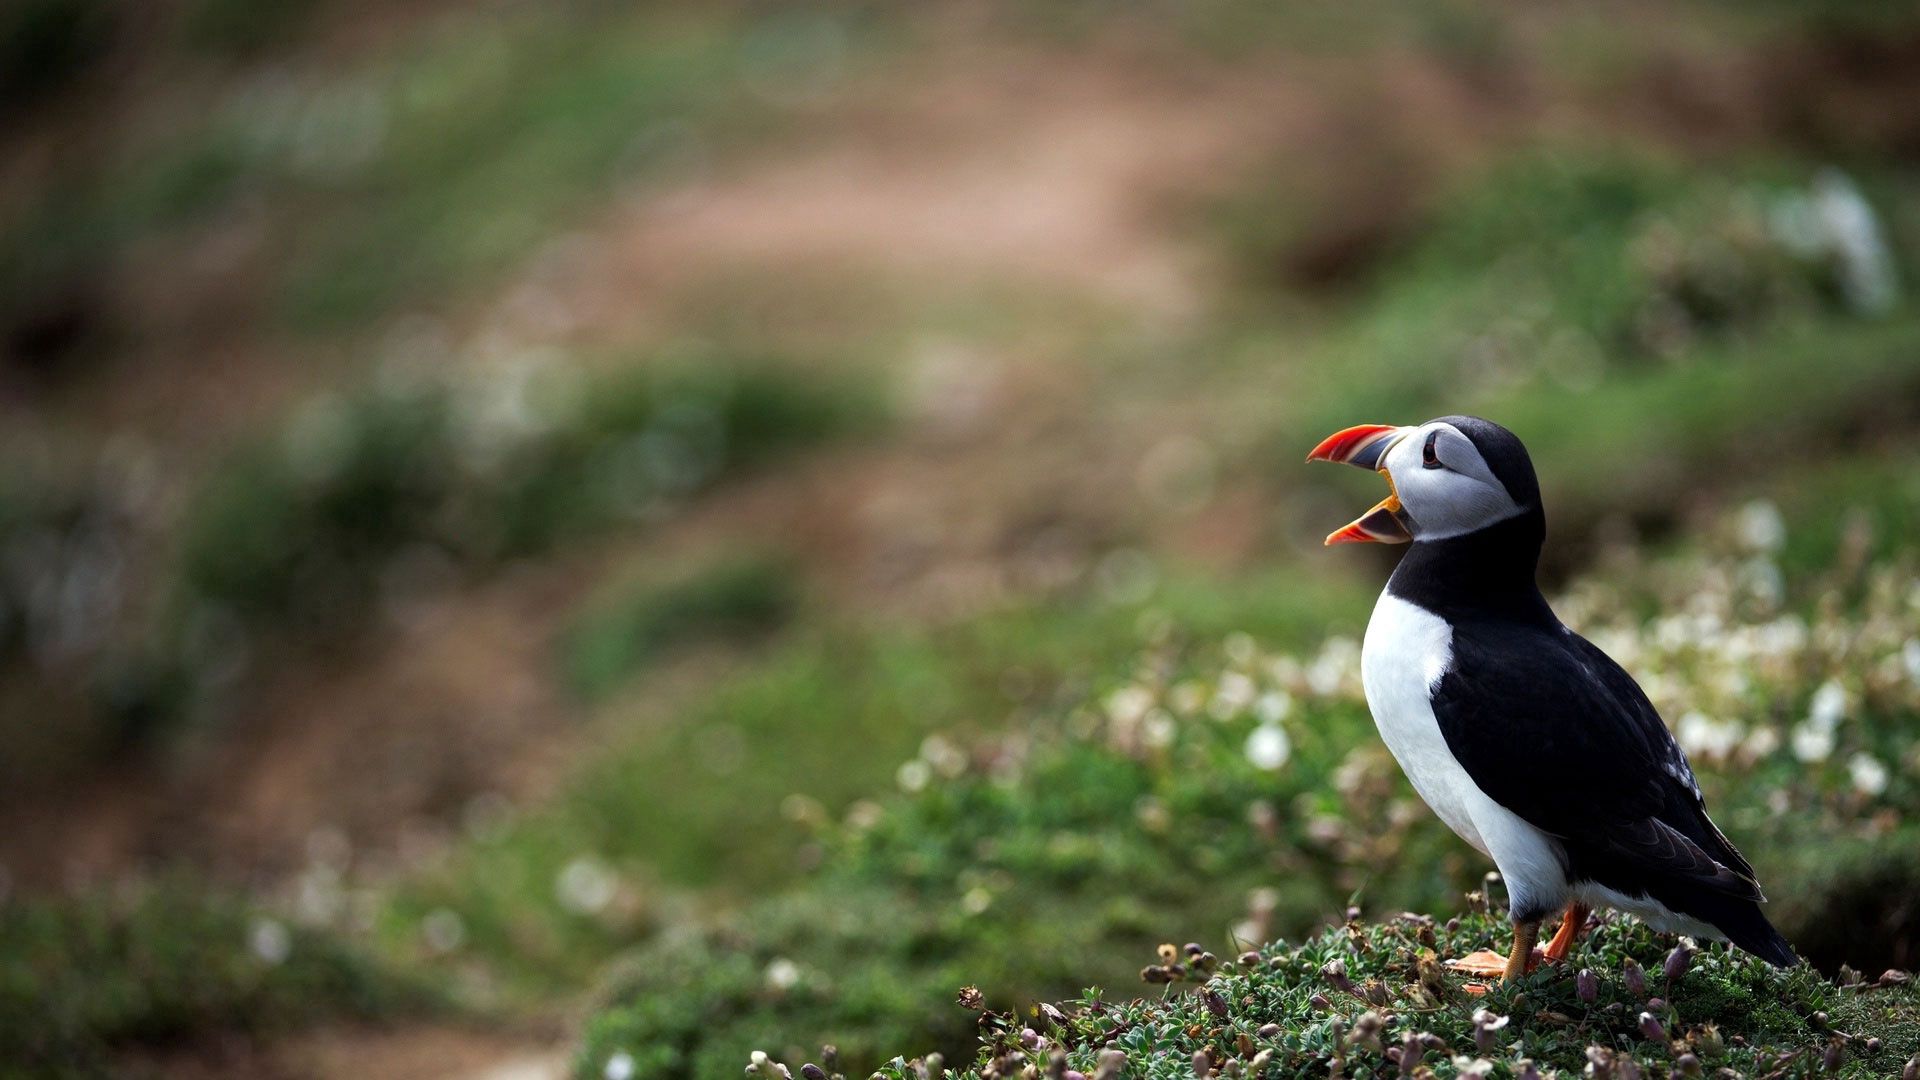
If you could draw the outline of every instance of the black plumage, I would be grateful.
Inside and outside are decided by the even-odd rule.
[[[1557,620],[1534,579],[1546,526],[1532,466],[1519,440],[1502,428],[1470,417],[1446,417],[1469,438],[1523,513],[1464,535],[1413,544],[1388,583],[1388,592],[1441,616],[1452,628],[1452,663],[1430,692],[1432,707],[1448,749],[1485,794],[1560,843],[1569,884],[1596,883],[1630,897],[1648,896],[1674,913],[1714,926],[1735,944],[1777,965],[1796,963],[1791,947],[1759,910],[1762,894],[1749,864],[1709,819],[1686,757],[1639,686],[1615,661]],[[1514,911],[1516,921],[1539,920],[1547,911]]]

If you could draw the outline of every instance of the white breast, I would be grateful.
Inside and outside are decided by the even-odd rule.
[[[1515,913],[1531,916],[1560,906],[1567,898],[1568,888],[1558,842],[1492,800],[1477,786],[1447,746],[1431,706],[1430,694],[1452,662],[1452,628],[1445,620],[1423,608],[1383,591],[1368,625],[1362,653],[1362,680],[1369,705],[1383,740],[1423,800],[1455,833],[1493,860],[1506,880]]]

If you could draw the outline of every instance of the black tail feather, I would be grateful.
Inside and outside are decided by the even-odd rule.
[[[1757,904],[1723,905],[1711,921],[1737,947],[1758,957],[1777,967],[1785,968],[1795,966],[1801,962],[1788,940],[1770,923]]]

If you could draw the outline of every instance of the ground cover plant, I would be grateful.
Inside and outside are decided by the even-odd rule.
[[[1241,358],[1284,410],[1271,424],[1289,440],[1271,451],[1277,463],[1295,458],[1301,434],[1336,430],[1360,420],[1411,422],[1449,411],[1493,416],[1526,436],[1554,521],[1580,530],[1599,513],[1635,513],[1635,506],[1672,506],[1702,470],[1771,468],[1738,451],[1749,439],[1775,438],[1826,451],[1857,443],[1893,419],[1885,406],[1915,392],[1910,357],[1920,338],[1920,320],[1899,290],[1916,272],[1908,253],[1920,249],[1920,191],[1897,172],[1865,177],[1765,161],[1705,172],[1634,152],[1601,154],[1547,149],[1512,155],[1440,197],[1354,301],[1348,316],[1315,345],[1313,362],[1276,372],[1264,359],[1286,345],[1286,330],[1246,318],[1210,348]]]
[[[1553,965],[1482,995],[1468,994],[1438,959],[1495,941],[1505,932],[1501,919],[1480,913],[1444,920],[1411,914],[1374,924],[1355,920],[1294,945],[1281,941],[1222,960],[1192,944],[1183,952],[1168,944],[1146,972],[1150,982],[1170,983],[1167,994],[1130,999],[1094,992],[1025,1014],[981,1012],[979,1055],[947,1072],[929,1058],[895,1059],[874,1074],[892,1080],[948,1075],[984,1079],[1033,1073],[1059,1077],[1472,1077],[1833,1076],[1880,1077],[1920,1069],[1920,995],[1908,973],[1895,971],[1837,986],[1806,967],[1783,972],[1725,948],[1676,945],[1629,919],[1604,920],[1565,966]],[[776,1078],[819,1066],[791,1069],[762,1053],[750,1059],[748,1076]]]
[[[92,1076],[112,1070],[115,1052],[128,1043],[161,1045],[219,1030],[258,1036],[310,1021],[315,1015],[372,1020],[447,1009],[442,991],[405,975],[334,933],[272,915],[242,897],[171,881],[58,903],[22,898],[0,905],[0,1076]]]
[[[1373,733],[1358,688],[1357,643],[1336,637],[1306,655],[1265,651],[1246,635],[1197,649],[1174,636],[1147,647],[1126,679],[1029,723],[1011,737],[968,750],[934,737],[898,772],[901,792],[821,824],[819,867],[710,930],[666,935],[634,956],[610,1005],[591,1026],[581,1074],[595,1075],[619,1054],[641,1070],[724,1076],[756,1048],[791,1061],[817,1041],[834,1043],[852,1071],[875,1068],[892,1052],[940,1050],[954,1063],[972,1056],[969,1018],[934,1008],[960,984],[977,984],[1000,1011],[1085,983],[1125,988],[1144,941],[1166,936],[1197,936],[1222,956],[1281,934],[1300,934],[1345,910],[1454,912],[1483,865],[1419,806]],[[1911,882],[1920,665],[1910,554],[1864,563],[1840,551],[1828,572],[1790,579],[1775,561],[1789,531],[1778,508],[1757,502],[1719,526],[1707,548],[1644,563],[1625,545],[1559,599],[1560,612],[1635,672],[1688,750],[1721,822],[1763,870],[1780,921],[1831,974],[1845,964],[1878,970],[1912,955],[1914,930],[1889,879]],[[1836,907],[1860,911],[1873,936],[1824,934]],[[1556,1044],[1534,1055],[1562,1070],[1589,1045]],[[1781,993],[1818,996],[1816,975],[1780,982]],[[1834,875],[1844,862],[1875,870]],[[1757,1046],[1772,1028],[1745,1034]]]
[[[610,528],[635,529],[669,519],[720,483],[785,453],[874,426],[883,408],[874,395],[842,378],[802,376],[772,361],[711,354],[664,366],[639,358],[590,367],[551,357],[527,358],[456,386],[430,377],[393,376],[350,393],[309,400],[283,427],[231,452],[181,498],[181,509],[164,521],[132,511],[123,471],[104,467],[79,481],[26,483],[0,496],[0,659],[18,658],[51,680],[91,690],[100,730],[91,740],[66,739],[68,756],[164,742],[190,723],[219,711],[212,699],[246,669],[251,656],[280,642],[321,639],[362,625],[369,611],[424,590],[447,588]],[[38,769],[57,769],[56,757],[29,754]]]

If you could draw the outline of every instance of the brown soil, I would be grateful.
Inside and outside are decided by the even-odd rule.
[[[241,1038],[209,1041],[168,1051],[132,1056],[117,1063],[121,1075],[169,1080],[210,1080],[217,1077],[247,1077],[256,1080],[314,1080],[347,1076],[362,1080],[559,1080],[570,1075],[570,1050],[558,1041],[459,1027],[426,1025],[397,1027],[330,1026],[266,1042]]]

